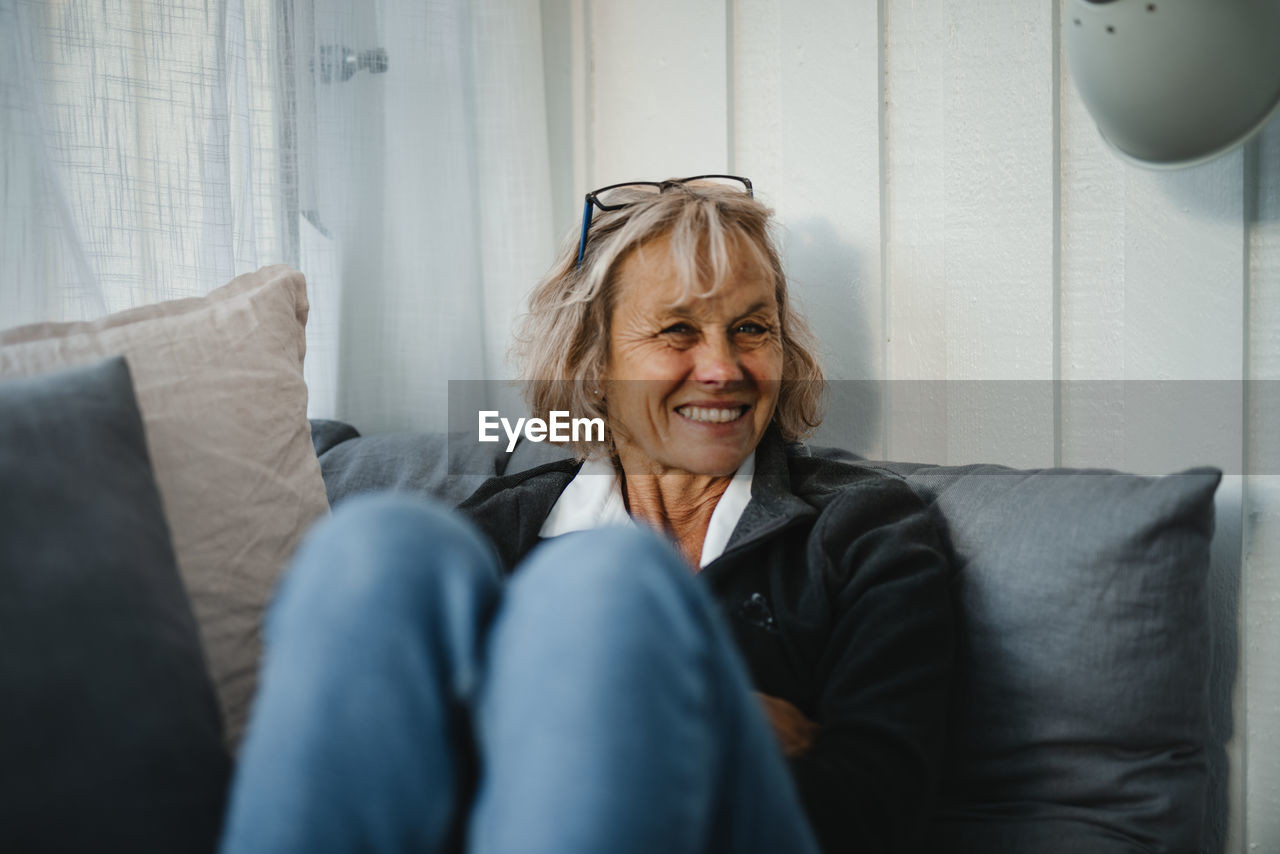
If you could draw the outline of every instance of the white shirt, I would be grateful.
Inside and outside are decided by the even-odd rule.
[[[540,538],[549,538],[573,532],[614,525],[635,525],[634,521],[627,512],[622,494],[621,479],[610,460],[594,459],[586,461],[555,503],[539,532]],[[704,567],[723,554],[731,534],[750,500],[754,465],[754,453],[739,466],[715,507],[705,536],[698,566]]]

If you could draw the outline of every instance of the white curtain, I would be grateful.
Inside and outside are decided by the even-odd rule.
[[[344,418],[367,432],[444,427],[449,381],[508,377],[504,354],[523,295],[550,261],[553,245],[539,2],[528,0],[0,0],[0,325],[87,318],[153,301],[202,294],[243,272],[271,263],[289,263],[307,274],[312,305],[306,366],[314,416]],[[348,75],[340,65],[348,51],[356,59]]]

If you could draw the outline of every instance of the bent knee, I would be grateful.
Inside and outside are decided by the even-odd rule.
[[[527,557],[522,567],[522,571],[568,577],[580,575],[589,580],[612,579],[624,584],[637,575],[635,568],[646,567],[650,573],[663,577],[679,578],[691,575],[688,567],[670,544],[654,532],[640,526],[614,526],[571,533],[544,541]]]
[[[514,596],[522,596],[522,588],[535,589],[538,596],[554,601],[559,600],[566,612],[587,609],[598,611],[642,609],[659,612],[665,609],[686,612],[690,602],[702,597],[690,570],[671,545],[652,531],[631,527],[613,527],[573,533],[544,542],[522,563],[511,582]]]
[[[715,605],[674,549],[651,531],[620,528],[571,533],[543,543],[518,567],[508,582],[501,610],[490,639],[491,659],[519,671],[534,671],[550,662],[575,674],[614,673],[632,688],[649,678],[668,680],[703,661],[715,638]]]
[[[424,603],[444,597],[454,598],[472,588],[485,588],[498,584],[499,570],[492,546],[464,519],[445,506],[393,493],[354,497],[337,508],[331,517],[318,524],[305,538],[283,580],[279,596],[281,610],[296,600],[302,609],[323,614],[327,612],[356,615],[363,611],[388,617],[406,608],[419,612]]]

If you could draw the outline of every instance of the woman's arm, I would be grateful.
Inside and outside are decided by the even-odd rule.
[[[808,718],[794,705],[780,698],[757,692],[756,696],[760,700],[777,739],[786,757],[793,758],[808,752],[812,748],[819,726]]]
[[[954,656],[954,628],[949,569],[933,523],[919,499],[900,481],[887,479],[851,489],[824,512],[815,534],[830,563],[834,620],[827,648],[819,663],[819,692],[813,713],[818,726],[810,749],[791,758],[794,776],[811,820],[826,852],[897,852],[914,850],[931,816],[940,771]]]

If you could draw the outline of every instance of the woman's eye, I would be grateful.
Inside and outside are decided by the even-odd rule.
[[[693,329],[690,325],[683,323],[676,323],[662,330],[663,334],[668,334],[681,336],[688,335],[693,333]]]
[[[766,327],[760,324],[752,322],[740,323],[735,327],[735,331],[740,334],[751,335],[764,335],[768,330]]]

